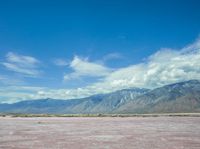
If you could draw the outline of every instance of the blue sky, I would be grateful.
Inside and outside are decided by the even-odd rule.
[[[16,1],[12,0],[0,1],[0,102],[14,102],[22,100],[45,98],[51,98],[66,99],[84,97],[94,94],[110,92],[116,90],[124,88],[135,87],[153,88],[174,82],[200,78],[199,54],[200,14],[200,2],[197,0],[168,0],[164,1],[156,0],[103,0],[99,1],[95,0],[56,1],[48,0],[33,0],[26,1],[20,0]]]

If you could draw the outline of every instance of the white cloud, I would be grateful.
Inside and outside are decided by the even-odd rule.
[[[120,89],[128,87],[135,87],[154,88],[162,86],[167,84],[193,79],[200,79],[200,40],[189,46],[178,51],[170,49],[163,49],[154,54],[150,56],[146,62],[135,65],[127,66],[129,67],[119,69],[115,71],[106,77],[103,82],[100,83],[103,86],[109,86],[111,90],[114,89]],[[99,82],[98,84],[94,85],[99,86]]]
[[[6,87],[0,87],[0,103],[12,103],[24,100],[41,99],[49,98],[58,99],[71,99],[85,97],[89,96],[92,94],[92,90],[86,88],[84,89],[80,88],[74,89],[50,89],[42,87],[21,86],[20,86],[10,86]]]
[[[1,63],[1,64],[9,70],[14,72],[22,74],[26,76],[33,77],[39,76],[41,72],[38,69],[38,67],[40,63],[40,61],[33,57],[28,56],[20,55],[10,52],[8,53],[7,53],[6,57],[6,61]]]
[[[162,86],[168,84],[183,81],[194,79],[200,79],[200,40],[197,40],[196,42],[179,50],[167,49],[162,49],[149,57],[146,62],[134,65],[131,65],[127,67],[114,70],[106,74],[101,81],[97,82],[85,87],[81,88],[81,92],[74,89],[69,92],[72,93],[77,91],[76,95],[82,97],[83,93],[88,95],[111,92],[117,90],[125,88],[133,87],[150,88],[154,88]]]
[[[73,71],[73,72],[69,74],[65,74],[64,76],[64,80],[67,81],[69,80],[78,78],[86,76],[87,77],[104,77],[108,75],[112,70],[111,69],[104,66],[103,65],[92,62],[89,62],[88,59],[84,59],[77,56],[76,55],[72,61],[71,60],[69,67],[70,65],[70,67]]]
[[[92,84],[84,88],[94,89],[96,91],[102,92],[103,89],[109,92],[110,91],[131,87],[155,88],[164,85],[177,82],[182,81],[193,79],[200,79],[200,40],[197,40],[196,42],[179,50],[167,49],[162,49],[147,58],[146,62],[134,65],[131,65],[127,67],[121,68],[115,70],[111,69],[99,64],[92,63],[87,60],[81,59],[79,57],[75,57],[73,61],[72,61],[70,65],[74,70],[73,74],[65,75],[65,80],[70,79],[74,77],[75,78],[83,76],[102,76],[101,81]]]

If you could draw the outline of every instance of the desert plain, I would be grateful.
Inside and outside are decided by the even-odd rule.
[[[0,117],[0,149],[200,149],[200,117],[181,117],[177,116],[169,117],[164,116],[162,117],[26,117]]]

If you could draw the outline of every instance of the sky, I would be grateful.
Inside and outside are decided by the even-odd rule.
[[[9,0],[5,1],[0,1],[0,103],[12,103],[24,100],[41,99],[45,98],[64,99],[72,99],[85,97],[96,94],[107,93],[120,89],[136,87],[153,89],[167,84],[194,79],[200,79],[200,0],[194,0],[108,0],[75,0],[71,1],[61,0]]]

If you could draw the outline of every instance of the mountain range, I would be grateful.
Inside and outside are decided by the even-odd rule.
[[[124,114],[139,113],[168,113],[195,112],[200,112],[200,80],[188,80],[190,81],[180,82],[163,86],[155,89],[133,88],[125,89],[106,94],[101,94],[79,99],[64,100],[56,99],[48,99],[26,100],[11,104],[0,104],[0,113],[20,113],[43,114],[81,114],[112,113]]]

